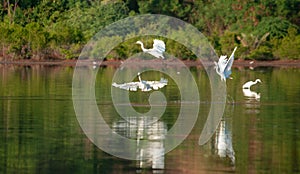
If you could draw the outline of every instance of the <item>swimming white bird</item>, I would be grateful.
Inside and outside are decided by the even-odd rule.
[[[165,51],[165,44],[162,40],[154,39],[153,42],[153,48],[149,49],[144,48],[144,44],[140,41],[137,41],[136,44],[140,44],[143,51],[144,52],[148,53],[152,55],[157,58],[160,58],[165,59],[165,56],[164,58],[163,54]]]
[[[226,81],[226,78],[229,78],[232,72],[231,73],[231,69],[234,59],[234,54],[237,48],[238,47],[235,47],[230,57],[229,58],[228,60],[226,55],[221,55],[218,62],[213,62],[215,63],[215,67],[216,71],[220,76],[222,81]]]
[[[255,81],[250,81],[245,83],[242,87],[244,89],[250,89],[252,85],[259,83],[257,82],[262,83],[260,79],[256,79]]]

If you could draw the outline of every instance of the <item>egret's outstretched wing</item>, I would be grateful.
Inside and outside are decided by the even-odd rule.
[[[154,41],[153,45],[153,49],[154,49],[161,53],[165,52],[165,43],[161,40],[155,39],[152,41]]]
[[[154,89],[155,90],[159,90],[157,89],[162,88],[167,85],[168,81],[167,79],[161,78],[160,81],[146,81],[148,85],[149,83],[150,87]]]
[[[113,83],[112,86],[122,89],[130,91],[137,91],[137,90],[139,86],[139,82],[128,82],[130,83],[125,83],[121,84]]]
[[[224,70],[224,74],[227,79],[231,74],[231,69],[234,59],[234,54],[237,48],[238,47],[235,47],[232,53],[227,62]]]
[[[225,70],[229,71],[229,69],[230,71],[234,60],[234,54],[237,48],[238,47],[235,47],[231,55],[228,60]]]
[[[138,72],[138,77],[139,81],[137,82],[130,82],[121,84],[113,83],[112,82],[112,86],[122,89],[130,91],[137,91],[139,89],[145,92],[153,90],[151,89],[158,90],[160,88],[162,88],[167,85],[168,81],[167,79],[161,78],[160,81],[146,81],[141,79],[140,72]]]

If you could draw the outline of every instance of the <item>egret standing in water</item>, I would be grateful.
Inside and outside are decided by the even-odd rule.
[[[159,58],[165,59],[165,56],[164,58],[163,54],[165,51],[165,44],[162,40],[154,39],[153,42],[153,48],[149,49],[144,48],[144,44],[140,41],[137,41],[136,44],[140,44],[141,46],[141,50],[142,48],[143,52],[148,53],[154,56],[154,57]]]
[[[93,69],[96,69],[98,65],[98,64],[95,60],[91,63],[93,64]]]
[[[231,73],[231,69],[234,59],[234,54],[237,48],[238,47],[235,47],[230,57],[229,58],[228,60],[226,54],[225,56],[221,55],[218,62],[213,62],[215,63],[215,67],[216,71],[220,76],[222,81],[226,81],[226,78],[229,78],[232,72]]]
[[[258,82],[261,83],[262,83],[260,79],[256,79],[255,81],[250,81],[245,83],[242,87],[244,89],[250,89],[251,86],[258,83]]]
[[[257,100],[259,100],[261,96],[260,97],[260,93],[259,93],[252,91],[248,88],[243,88],[243,92],[244,96],[250,98],[250,99],[253,98]]]

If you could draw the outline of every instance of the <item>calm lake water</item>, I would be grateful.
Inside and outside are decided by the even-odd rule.
[[[72,98],[72,80],[74,67],[44,66],[9,66],[0,65],[0,173],[226,173],[230,172],[241,173],[300,173],[300,69],[294,68],[283,68],[259,67],[252,70],[245,68],[233,68],[233,80],[227,80],[227,102],[224,115],[215,133],[205,145],[199,147],[198,140],[210,108],[210,88],[207,74],[203,69],[194,67],[190,69],[198,85],[200,97],[200,110],[197,122],[191,132],[183,143],[170,152],[152,160],[139,160],[142,155],[151,157],[164,152],[164,145],[162,140],[150,141],[144,149],[137,149],[137,160],[133,161],[118,158],[102,151],[91,142],[83,132],[76,118]],[[110,95],[111,85],[113,76],[116,70],[113,66],[98,69],[95,92],[98,104],[104,118],[114,131],[123,136],[135,139],[141,132],[145,137],[158,136],[167,132],[176,121],[180,108],[180,95],[175,83],[169,78],[169,85],[159,90],[164,93],[168,102],[164,115],[153,125],[141,130],[121,119],[115,110]],[[150,92],[130,92],[130,99],[135,109],[140,112],[145,112],[149,110],[147,103]],[[241,87],[244,82],[261,78],[262,84],[254,86],[251,91],[243,91]],[[152,80],[159,80],[164,74],[152,72],[144,72],[142,78]],[[139,120],[133,116],[128,119]]]

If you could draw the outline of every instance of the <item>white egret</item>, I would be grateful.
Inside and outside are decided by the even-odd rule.
[[[244,89],[250,89],[252,85],[259,83],[257,82],[262,83],[260,79],[256,79],[255,81],[249,81],[245,83],[242,87]]]
[[[163,54],[165,51],[165,44],[162,40],[154,39],[153,42],[153,48],[149,49],[144,48],[144,44],[140,41],[137,41],[136,44],[140,44],[143,51],[144,52],[148,53],[152,55],[157,58],[160,58],[165,59],[165,56],[164,58]]]
[[[244,96],[250,98],[256,98],[254,99],[259,100],[260,98],[260,93],[259,93],[252,91],[248,88],[244,88],[243,91]]]
[[[98,65],[99,64],[95,61],[92,62],[93,66],[93,69],[96,69]]]
[[[238,47],[235,47],[230,57],[229,58],[228,60],[226,55],[221,55],[218,62],[214,62],[215,64],[215,68],[217,73],[220,75],[221,79],[221,80],[226,81],[226,78],[229,78],[232,72],[231,73],[231,69],[234,59],[234,54],[237,48]]]
[[[138,83],[139,87],[139,89],[141,89],[143,91],[151,91],[152,90],[151,87],[147,82],[148,81],[141,80],[140,72],[138,72],[139,85]]]
[[[167,85],[168,81],[167,79],[161,78],[160,81],[146,81],[141,79],[140,73],[139,71],[138,76],[139,81],[137,82],[130,82],[122,84],[113,83],[112,86],[117,87],[121,89],[124,89],[130,91],[137,91],[137,89],[139,89],[144,92],[151,91],[153,88],[153,90],[157,90],[161,88],[162,88]]]
[[[152,87],[154,90],[158,90],[159,88],[163,88],[166,84],[167,86],[168,81],[167,79],[161,78],[160,81],[146,81],[142,80],[140,76],[140,71],[138,74],[138,79],[139,77],[140,85],[139,83],[140,87],[139,88],[143,91],[150,91]]]

